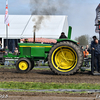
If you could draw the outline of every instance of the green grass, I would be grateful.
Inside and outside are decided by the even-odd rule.
[[[0,82],[0,88],[11,89],[100,89],[100,84],[94,84],[80,83],[77,84],[73,83],[65,83],[67,84],[59,83],[47,83],[33,82]]]
[[[25,90],[19,90],[19,91],[18,90],[6,90],[6,92],[20,92],[21,93],[21,92],[26,92],[29,93],[29,92],[32,92],[32,93],[59,93],[60,94],[61,93],[77,94],[78,93],[78,94],[87,94],[88,93],[89,94],[89,92],[83,91],[83,92],[67,92],[67,91],[42,91],[42,92],[39,91],[30,91],[30,90],[26,91]],[[0,92],[5,92],[5,90],[0,90]],[[91,93],[91,92],[90,92]],[[96,92],[95,93],[96,93]],[[98,92],[97,92],[98,93]]]
[[[43,63],[45,64],[39,64],[42,66],[48,66],[48,63]]]
[[[3,65],[1,66],[0,64],[0,68],[11,69],[16,69],[16,67],[14,66],[8,66],[4,67]],[[50,68],[36,68],[36,67],[31,70],[50,70]]]
[[[8,66],[0,65],[0,68],[12,69],[15,69],[17,67],[13,66]]]
[[[33,70],[50,70],[50,68],[33,68]]]

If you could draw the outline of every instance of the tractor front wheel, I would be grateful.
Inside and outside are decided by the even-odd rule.
[[[54,73],[62,75],[67,75],[74,74],[79,69],[83,62],[83,54],[80,48],[80,47],[75,44],[71,42],[65,41],[67,42],[62,42],[58,43],[52,47],[48,55],[48,63],[50,68]]]
[[[25,58],[20,58],[16,63],[16,68],[18,72],[25,73],[29,72],[31,68],[31,63],[29,59]]]
[[[30,69],[31,71],[34,67],[34,61],[31,61],[31,69]]]

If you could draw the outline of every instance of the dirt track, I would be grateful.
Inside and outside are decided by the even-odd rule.
[[[45,82],[43,83],[47,82],[66,83],[100,83],[100,76],[94,76],[90,74],[92,73],[88,72],[79,72],[74,75],[66,76],[56,75],[50,70],[34,70],[34,69],[28,73],[26,74],[17,73],[16,69],[10,69],[4,68],[0,68],[0,81],[4,81],[8,82],[11,81],[28,82]],[[39,93],[29,92],[20,92],[22,93],[18,92],[0,92],[0,100],[2,99],[11,100],[100,100],[100,93],[97,99],[96,96],[99,93],[93,94],[95,93],[91,94],[81,94],[77,93],[73,94],[65,93],[43,93],[37,92]],[[2,98],[3,95],[8,95],[8,98]]]
[[[96,93],[91,93],[85,94],[87,93],[80,93],[82,94],[78,93],[74,93],[76,94],[70,93],[71,94],[67,93],[41,93],[37,92],[39,93],[25,92],[21,93],[23,92],[0,92],[0,96],[0,99],[2,96],[1,95],[3,95],[5,96],[1,99],[7,100],[100,100],[100,96],[99,98],[100,94]],[[7,98],[3,98],[6,96],[7,94]]]
[[[91,75],[91,73],[87,71],[88,72],[78,72],[74,75],[67,76],[55,75],[54,72],[53,74],[51,70],[34,70],[34,69],[28,73],[25,74],[17,73],[16,69],[12,69],[0,68],[0,81],[13,81],[28,82],[45,82],[43,83],[48,82],[54,82],[59,83],[57,82],[62,83],[100,83],[100,76],[95,76]]]

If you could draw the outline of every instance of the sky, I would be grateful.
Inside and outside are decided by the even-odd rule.
[[[79,37],[79,36],[87,34],[91,37],[94,35],[100,35],[97,33],[95,33],[95,26],[94,26],[95,24],[96,12],[95,10],[98,5],[99,5],[100,1],[100,0],[8,0],[8,5],[9,15],[30,15],[32,14],[37,15],[35,14],[40,15],[47,15],[45,14],[50,15],[67,15],[68,17],[68,25],[71,26],[72,26],[72,39],[75,39],[75,37]],[[0,0],[0,15],[5,14],[5,8],[6,0]]]

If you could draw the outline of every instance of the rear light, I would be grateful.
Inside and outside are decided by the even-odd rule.
[[[77,44],[80,44],[78,41]]]

